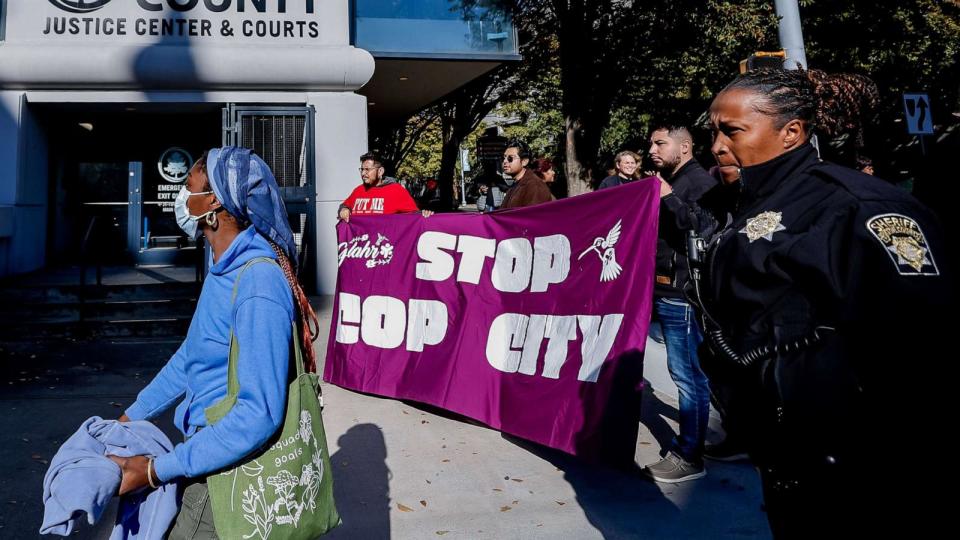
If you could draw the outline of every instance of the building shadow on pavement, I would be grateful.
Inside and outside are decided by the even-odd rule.
[[[589,463],[566,453],[503,434],[504,438],[549,462],[564,474],[564,478],[575,491],[577,504],[583,511],[591,525],[606,539],[669,538],[660,533],[663,523],[679,522],[680,511],[657,486],[643,477],[638,466],[614,468],[603,464]],[[682,538],[682,534],[671,538]]]
[[[655,394],[650,383],[645,382],[640,400],[640,428],[633,462],[618,462],[615,467],[606,462],[590,462],[554,449],[504,434],[505,439],[551,463],[564,474],[564,478],[576,493],[576,500],[591,525],[607,540],[639,539],[721,538],[728,539],[753,538],[768,538],[767,522],[759,509],[759,487],[751,466],[744,464],[708,463],[708,478],[679,484],[657,484],[643,475],[641,467],[655,461],[655,445],[663,451],[670,448],[676,433],[670,422],[676,422],[679,414],[675,405]]]
[[[641,426],[647,430],[652,438],[655,439],[661,449],[669,449],[676,434],[675,430],[670,426],[666,419],[670,419],[675,422],[679,422],[679,412],[677,408],[662,401],[654,392],[651,383],[645,381],[641,402],[641,415],[640,420]],[[644,432],[641,428],[640,438],[643,445]]]
[[[326,535],[325,539],[346,539],[385,540],[391,537],[389,506],[389,482],[392,475],[386,464],[387,451],[384,436],[380,428],[374,424],[366,423],[353,426],[337,440],[339,449],[330,457],[333,470],[335,502],[343,523]]]

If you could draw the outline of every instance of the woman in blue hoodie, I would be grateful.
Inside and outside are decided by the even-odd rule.
[[[291,345],[291,320],[299,320],[306,371],[314,371],[315,361],[311,342],[316,333],[316,318],[295,276],[296,247],[276,181],[267,165],[247,149],[228,147],[209,151],[192,168],[175,204],[178,223],[189,236],[204,236],[212,248],[213,260],[184,343],[119,420],[153,419],[179,400],[174,421],[187,440],[168,454],[151,459],[143,455],[129,458],[113,457],[123,472],[121,495],[149,485],[181,480],[186,484],[182,506],[170,538],[216,538],[205,482],[206,475],[236,464],[262,446],[281,426],[285,410]],[[203,410],[225,398],[231,327],[239,344],[238,376],[240,390],[236,404],[224,418],[209,427]],[[237,278],[247,262],[260,256],[274,259],[278,264],[251,264],[240,279],[235,300],[231,299]]]

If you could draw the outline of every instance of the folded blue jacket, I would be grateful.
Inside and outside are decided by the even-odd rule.
[[[121,423],[115,420],[105,420],[95,416],[83,422],[79,430],[65,441],[52,460],[44,479],[43,491],[44,517],[40,530],[40,534],[70,535],[85,512],[89,524],[94,526],[118,490],[121,480],[121,469],[107,455],[126,457],[141,455],[159,456],[170,452],[173,446],[169,439],[152,423],[144,421]],[[149,488],[121,497],[116,524],[110,536],[111,540],[143,540],[162,539],[177,513],[177,484],[165,484],[155,490]]]

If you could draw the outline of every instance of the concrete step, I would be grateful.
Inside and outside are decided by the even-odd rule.
[[[162,283],[156,284],[86,286],[66,285],[11,287],[0,289],[0,340],[10,341],[64,337],[172,337],[184,336],[195,308],[200,289],[198,283]]]
[[[26,323],[13,327],[0,327],[0,341],[6,345],[32,341],[69,338],[80,339],[111,338],[185,337],[191,318],[180,318],[140,320],[114,320],[48,323]]]
[[[152,300],[182,298],[196,298],[200,291],[200,285],[193,283],[163,283],[161,284],[114,285],[67,285],[4,287],[0,288],[0,307],[10,303],[21,304],[79,303],[82,297],[85,301],[98,300],[115,301]]]
[[[94,301],[73,303],[4,305],[0,306],[0,325],[15,325],[23,323],[40,324],[77,322],[86,321],[90,322],[120,320],[137,320],[187,318],[191,316],[196,306],[196,298],[180,298],[174,299],[119,301]]]

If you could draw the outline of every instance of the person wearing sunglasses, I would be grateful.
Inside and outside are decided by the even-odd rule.
[[[504,173],[514,179],[514,183],[506,195],[500,208],[504,209],[530,206],[551,201],[555,199],[550,190],[541,177],[527,167],[530,162],[531,154],[528,146],[522,141],[515,140],[510,142],[504,152],[502,165]]]

